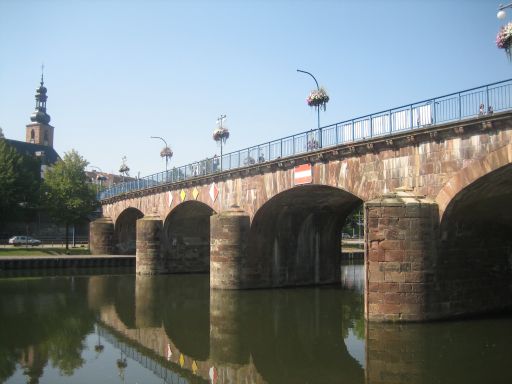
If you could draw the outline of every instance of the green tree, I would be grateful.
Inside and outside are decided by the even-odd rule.
[[[81,220],[86,218],[88,214],[93,212],[97,204],[95,191],[93,186],[87,182],[87,177],[85,171],[88,162],[73,149],[69,152],[65,153],[63,160],[59,161],[51,168],[46,173],[43,185],[44,197],[44,204],[50,216],[60,223],[65,224],[66,228],[66,249],[69,248],[68,230],[70,224],[74,224]]]
[[[26,223],[30,220],[32,215],[36,212],[39,206],[40,187],[41,183],[40,172],[40,160],[27,155],[19,153],[3,139],[0,139],[0,226],[7,222],[11,222],[23,219]]]

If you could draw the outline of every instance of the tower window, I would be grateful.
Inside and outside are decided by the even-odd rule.
[[[34,143],[35,139],[35,133],[33,129],[32,128],[30,135],[30,143]]]
[[[45,131],[44,136],[44,145],[48,145],[48,133],[49,132]]]

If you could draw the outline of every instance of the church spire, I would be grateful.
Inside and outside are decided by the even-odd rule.
[[[36,106],[34,111],[31,116],[31,121],[40,123],[44,124],[48,124],[51,120],[50,116],[46,112],[47,90],[44,86],[44,65],[42,65],[41,80],[39,88],[36,91],[35,97],[36,101]]]

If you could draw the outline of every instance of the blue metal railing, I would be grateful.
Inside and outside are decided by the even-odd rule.
[[[222,158],[218,157],[209,158],[163,172],[115,185],[99,193],[100,200],[130,192],[150,188],[163,184],[172,183],[225,171],[246,167],[255,164],[298,155],[323,148],[327,148],[410,131],[420,128],[433,127],[440,124],[472,118],[484,114],[512,109],[512,79],[502,81],[450,94],[344,121],[272,141],[234,152],[223,154]]]

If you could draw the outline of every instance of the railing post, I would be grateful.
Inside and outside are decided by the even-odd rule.
[[[355,141],[355,131],[354,122],[352,119],[351,123],[352,127],[352,141]]]
[[[391,133],[392,131],[392,114],[391,109],[388,113],[389,119],[389,132],[387,133]]]
[[[283,154],[282,156],[283,148],[283,139],[281,139],[280,142],[280,156],[278,157],[282,158]]]
[[[320,128],[318,129],[319,133],[319,148],[322,148],[322,128]]]
[[[413,108],[411,103],[410,108],[410,129],[413,129]]]
[[[336,141],[336,145],[340,144],[339,143],[339,137],[338,139],[339,132],[338,125],[337,123],[335,127]]]
[[[459,115],[459,120],[463,119],[462,118],[461,105],[461,95],[459,91],[458,95],[458,99]]]
[[[436,104],[436,99],[434,99],[433,102],[433,122],[432,122],[435,126],[437,123],[437,117],[436,108],[437,102]]]
[[[369,137],[372,138],[373,136],[373,122],[372,115],[370,115],[369,118],[369,135],[370,133]]]
[[[489,111],[490,103],[489,92],[489,88],[490,87],[486,86],[486,95],[487,107]]]

